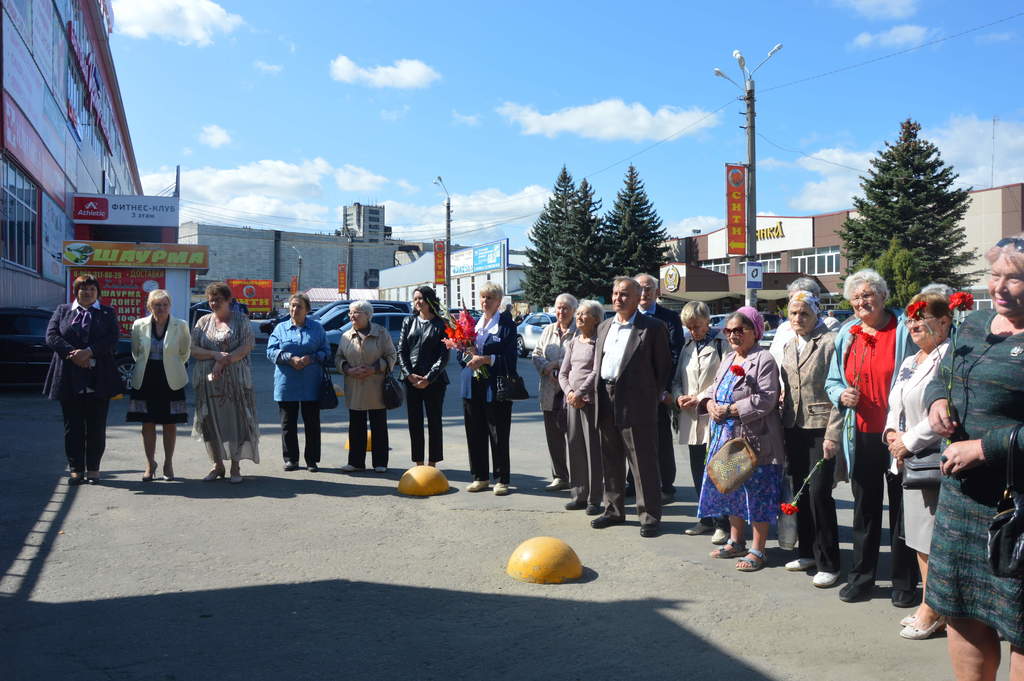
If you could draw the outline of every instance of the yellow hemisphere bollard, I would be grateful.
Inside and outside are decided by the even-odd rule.
[[[527,540],[520,544],[509,559],[506,571],[508,575],[518,580],[535,583],[555,584],[582,577],[583,567],[575,551],[566,543],[556,538],[542,536]]]
[[[368,452],[372,450],[372,434],[368,429],[367,434],[366,449]],[[347,436],[345,444],[345,450],[350,450],[350,441]]]
[[[449,482],[443,473],[435,467],[422,465],[412,467],[403,474],[398,484],[398,492],[403,495],[414,496],[430,496],[444,493],[449,490]]]

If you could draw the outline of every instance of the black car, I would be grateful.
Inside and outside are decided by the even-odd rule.
[[[311,312],[310,318],[320,321],[330,318],[335,320],[331,328],[324,327],[328,330],[339,328],[348,321],[348,305],[356,301],[348,300],[339,300],[327,304]],[[411,306],[408,302],[396,301],[384,301],[372,300],[370,301],[375,313],[382,312],[394,312],[411,313]],[[278,324],[290,318],[288,314],[282,314],[260,324],[259,328],[262,333],[271,334]],[[340,317],[334,313],[339,307],[345,308]]]
[[[53,352],[46,344],[46,329],[52,314],[51,310],[34,307],[1,307],[0,312],[0,384],[7,386],[28,386],[44,384]],[[134,363],[131,353],[130,339],[121,338],[118,343],[115,355],[118,371],[124,383],[125,391],[129,389]]]

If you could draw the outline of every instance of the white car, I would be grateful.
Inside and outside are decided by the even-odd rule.
[[[517,349],[518,353],[521,357],[525,357],[536,348],[545,327],[550,324],[556,321],[554,315],[546,313],[540,312],[530,314],[521,322],[517,328]]]

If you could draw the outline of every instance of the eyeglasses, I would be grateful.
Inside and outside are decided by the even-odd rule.
[[[1024,239],[1011,237],[1005,238],[998,241],[996,245],[997,248],[1002,248],[1006,246],[1013,245],[1018,252],[1024,252]]]
[[[876,293],[872,292],[867,292],[849,299],[851,303],[860,303],[865,301],[874,299],[878,297]]]
[[[727,335],[742,335],[749,329],[742,327],[726,328],[723,329],[723,333]]]

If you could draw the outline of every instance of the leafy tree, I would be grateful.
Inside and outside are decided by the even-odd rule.
[[[896,307],[905,307],[913,296],[917,294],[923,286],[933,281],[922,270],[923,261],[911,251],[900,245],[898,238],[894,237],[890,241],[889,247],[882,255],[870,262],[866,262],[864,266],[874,268],[886,281],[890,291],[889,304]]]
[[[668,237],[667,232],[662,227],[662,222],[649,199],[636,167],[631,164],[626,173],[623,188],[618,192],[615,203],[605,217],[606,237],[609,254],[609,272],[613,275],[631,276],[642,272],[650,273],[657,277],[659,269],[665,260],[663,244]]]
[[[554,278],[558,260],[565,254],[565,245],[563,235],[567,228],[576,202],[576,189],[574,181],[564,165],[554,186],[552,195],[534,224],[529,236],[529,244],[526,249],[530,264],[524,282],[524,293],[530,303],[541,306],[550,306],[560,291],[556,289]]]
[[[894,238],[901,248],[910,252],[923,282],[941,282],[957,288],[965,288],[977,278],[977,272],[962,273],[962,269],[973,261],[976,253],[966,248],[967,237],[961,221],[969,205],[968,190],[954,188],[958,175],[943,162],[936,145],[918,137],[921,125],[909,118],[901,124],[900,137],[894,145],[888,143],[871,162],[871,167],[861,183],[864,196],[852,200],[859,217],[846,219],[840,231],[851,270],[862,268],[891,250],[891,242]],[[903,259],[903,254],[894,251],[891,257]]]
[[[606,248],[608,242],[605,236],[603,222],[600,216],[601,200],[595,199],[593,187],[584,178],[575,193],[566,227],[561,236],[562,247],[552,269],[552,279],[554,287],[558,292],[569,292],[581,299],[600,296],[607,300],[609,295],[611,277],[609,272]]]

